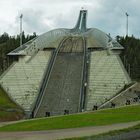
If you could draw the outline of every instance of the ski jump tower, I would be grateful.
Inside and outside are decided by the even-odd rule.
[[[94,28],[87,28],[86,24],[87,20],[87,10],[81,10],[75,27],[71,29],[61,28],[52,30],[43,34],[24,44],[18,48],[14,50],[7,55],[14,58],[19,58],[0,76],[0,84],[10,97],[14,101],[18,104],[24,109],[27,114],[32,114],[32,117],[43,117],[47,114],[54,115],[60,115],[68,113],[75,113],[80,112],[86,110],[92,110],[95,105],[100,106],[107,101],[118,94],[127,84],[132,83],[120,59],[119,54],[123,48],[122,46],[108,35],[102,31],[98,29]]]

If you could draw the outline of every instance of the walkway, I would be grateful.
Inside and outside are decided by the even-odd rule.
[[[53,130],[43,131],[21,132],[0,132],[0,139],[5,140],[52,140],[68,138],[75,137],[81,137],[86,136],[95,135],[108,132],[114,130],[122,129],[134,126],[140,123],[140,121],[138,121],[134,122],[123,123],[108,125],[104,126],[88,127],[79,128],[67,129]]]

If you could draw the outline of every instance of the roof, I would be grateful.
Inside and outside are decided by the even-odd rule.
[[[9,53],[8,55],[31,55],[40,49],[49,48],[57,48],[62,40],[67,37],[74,36],[72,37],[79,36],[83,37],[86,39],[87,45],[86,43],[87,48],[101,48],[105,49],[109,48],[114,49],[123,49],[123,48],[119,43],[114,40],[108,35],[102,31],[96,28],[88,28],[86,27],[87,17],[87,10],[80,10],[80,14],[79,15],[78,20],[75,27],[71,29],[61,28],[55,29],[45,33],[30,41],[26,43]]]

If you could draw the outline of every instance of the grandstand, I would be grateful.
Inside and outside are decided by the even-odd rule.
[[[51,52],[40,51],[35,55],[34,54],[33,58],[30,56],[24,56],[20,58],[18,62],[13,63],[11,67],[1,76],[1,84],[4,89],[15,102],[22,106],[24,110],[29,111],[30,111],[31,107],[35,101],[35,98],[37,98],[37,96],[40,84],[43,77],[43,73],[48,65],[49,57],[51,54]]]
[[[130,79],[126,72],[120,63],[120,60],[116,54],[108,54],[106,50],[101,50],[103,51],[97,51],[91,52],[90,66],[89,73],[89,79],[88,83],[89,83],[87,95],[87,105],[86,109],[89,110],[91,110],[95,105],[99,106],[110,99],[111,98],[117,93],[124,88],[125,85],[130,83]]]
[[[124,49],[121,45],[105,33],[95,28],[86,28],[87,10],[81,10],[75,27],[71,29],[61,28],[52,30],[37,37],[9,53],[9,57],[13,57],[16,61],[1,75],[0,80],[0,84],[10,97],[14,101],[20,105],[24,109],[26,113],[32,117],[43,117],[47,114],[48,115],[60,115],[79,112],[89,110],[93,110],[94,106],[100,107],[111,99],[119,94],[122,90],[125,87],[131,83],[131,80],[124,67],[119,56],[120,52]]]

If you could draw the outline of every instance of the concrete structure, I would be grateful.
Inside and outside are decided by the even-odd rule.
[[[51,53],[49,50],[48,52],[44,51],[39,51],[37,54],[31,57],[32,56],[21,56],[18,61],[19,62],[14,62],[8,71],[5,72],[1,77],[1,85],[4,89],[14,101],[23,107],[26,111],[30,111],[31,108],[34,102],[35,98],[37,98],[38,92],[40,85],[41,81],[43,78],[43,74],[46,69],[46,68],[48,65],[49,58],[51,54]]]
[[[114,95],[124,88],[124,86],[130,82],[130,79],[125,70],[118,55],[119,54],[108,54],[106,50],[102,50],[98,51],[95,51],[91,52],[90,65],[89,72],[89,76],[87,96],[87,104],[86,108],[87,110],[91,110],[95,105],[99,106],[110,99],[110,98],[114,97]]]
[[[114,96],[120,92],[125,86],[132,82],[131,81],[119,57],[119,54],[123,48],[119,43],[114,40],[107,34],[95,28],[86,28],[87,10],[81,10],[75,27],[71,29],[67,29],[63,28],[53,30],[43,34],[24,44],[18,48],[14,50],[8,54],[9,56],[18,57],[18,61],[15,61],[9,69],[1,76],[0,81],[1,86],[3,87],[11,98],[21,106],[25,109],[24,110],[32,114],[32,117],[42,117],[46,115],[59,115],[71,113],[76,113],[85,110],[92,110],[94,106],[100,106]]]

